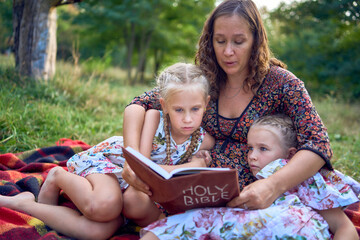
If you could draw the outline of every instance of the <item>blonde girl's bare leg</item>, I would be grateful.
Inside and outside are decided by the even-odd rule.
[[[0,196],[0,206],[9,208],[15,210],[25,212],[30,215],[41,220],[47,225],[53,229],[65,235],[78,239],[109,239],[123,223],[123,219],[120,215],[111,221],[105,222],[98,222],[90,220],[81,214],[76,210],[67,207],[61,206],[50,205],[36,202],[33,194],[29,192],[24,192],[14,196]]]
[[[102,222],[106,222],[114,219],[120,215],[123,206],[121,189],[118,180],[114,174],[90,174],[85,178],[72,173],[68,172],[62,168],[54,168],[49,177],[44,184],[44,190],[41,190],[38,199],[40,203],[54,204],[54,200],[47,195],[51,196],[60,189],[62,189],[81,212],[85,216],[93,221]]]
[[[62,167],[57,166],[57,167],[52,168],[49,172],[44,182],[41,187],[38,197],[38,202],[39,202],[51,205],[58,205],[58,201],[60,190],[60,189],[55,180],[56,174],[56,172],[61,171]]]
[[[127,218],[132,220],[141,227],[144,227],[155,221],[161,219],[159,218],[165,217],[163,213],[159,210],[152,200],[150,199],[148,195],[130,186],[126,190],[123,196],[124,200],[124,204],[123,215]]]

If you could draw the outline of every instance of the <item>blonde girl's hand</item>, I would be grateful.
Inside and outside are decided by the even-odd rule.
[[[237,207],[245,209],[263,209],[268,207],[281,195],[277,193],[277,189],[275,185],[271,181],[268,177],[267,179],[263,179],[255,181],[244,188],[241,192],[239,196],[230,201],[227,205],[229,207]]]
[[[205,164],[206,167],[210,166],[210,165],[212,161],[212,159],[209,151],[207,150],[199,150],[190,160],[190,162],[200,161],[204,162],[200,164],[203,164],[201,165]]]
[[[143,192],[149,196],[153,195],[152,194],[148,185],[146,184],[139,178],[137,176],[127,163],[126,161],[123,168],[122,176],[125,181],[136,189]]]

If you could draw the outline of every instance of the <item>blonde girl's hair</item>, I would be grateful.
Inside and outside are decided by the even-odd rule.
[[[251,126],[251,128],[261,126],[268,126],[279,130],[281,134],[283,144],[285,144],[286,149],[288,149],[292,147],[298,148],[297,133],[295,127],[290,117],[284,114],[277,114],[273,115],[269,115],[261,117],[255,120]]]
[[[186,90],[187,91],[200,91],[203,95],[205,102],[208,97],[210,89],[210,85],[207,79],[204,75],[200,68],[192,64],[182,63],[177,63],[167,68],[158,76],[157,81],[157,85],[159,89],[160,95],[166,103],[171,97],[171,96],[180,91]],[[165,164],[171,164],[171,154],[170,127],[170,120],[168,114],[164,112],[163,116],[164,118],[164,127],[166,143],[166,159]],[[200,132],[200,127],[191,136],[191,142],[185,154],[182,158],[177,164],[181,164],[188,160],[188,159],[193,153],[197,145]]]

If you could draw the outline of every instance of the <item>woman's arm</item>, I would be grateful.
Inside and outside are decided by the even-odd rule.
[[[318,211],[319,214],[325,219],[329,226],[330,230],[334,235],[334,240],[358,240],[359,238],[356,229],[353,224],[343,211],[341,208],[332,208],[334,209],[330,209]]]
[[[123,134],[124,142],[124,147],[130,146],[136,150],[140,152],[140,141],[142,129],[144,122],[145,115],[145,111],[149,109],[156,109],[160,110],[161,106],[159,102],[159,93],[157,88],[155,88],[150,91],[146,92],[140,96],[135,97],[128,106],[124,110]],[[137,189],[146,193],[151,194],[149,187],[138,178],[125,161],[125,163],[123,171],[122,176],[126,182]]]
[[[144,124],[145,114],[145,110],[141,105],[133,104],[126,107],[124,113],[123,127],[123,131],[124,147],[130,146],[136,150],[140,152],[140,141],[142,128]],[[148,185],[146,184],[139,178],[136,175],[127,163],[126,161],[123,168],[122,176],[125,181],[136,189],[145,193],[150,196],[151,194],[150,190]]]
[[[280,84],[281,91],[279,97],[281,100],[281,107],[277,110],[283,112],[291,118],[297,131],[299,146],[299,150],[291,159],[287,165],[267,179],[258,180],[244,188],[239,197],[230,202],[229,206],[247,207],[252,209],[265,208],[271,205],[274,200],[278,198],[281,194],[299,184],[315,174],[325,164],[329,169],[333,169],[330,162],[332,156],[332,152],[326,128],[317,112],[305,87],[303,82],[297,78],[292,73],[285,71],[280,75],[274,75],[273,78],[284,78]]]
[[[156,131],[159,125],[160,119],[160,113],[158,110],[150,109],[145,113],[145,118],[144,123],[142,129],[140,140],[140,153],[145,156],[145,157],[150,158],[152,150],[152,146]]]
[[[140,151],[140,142],[142,129],[144,124],[145,114],[145,109],[141,106],[136,104],[132,104],[132,105],[127,106],[124,111],[123,122],[123,131],[124,147],[130,146],[131,147],[138,151]]]
[[[269,177],[269,178],[258,180],[245,187],[242,191],[239,196],[228,203],[228,207],[237,207],[244,208],[244,203],[247,209],[262,209],[268,207],[283,193],[299,184],[315,174],[324,164],[324,160],[319,155],[307,150],[302,150],[297,152],[286,165],[274,174]]]

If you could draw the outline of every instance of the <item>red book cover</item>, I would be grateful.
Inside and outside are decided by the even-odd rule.
[[[141,180],[148,184],[152,193],[151,199],[160,204],[171,214],[172,214],[195,208],[210,207],[218,207],[225,206],[225,204],[240,194],[237,171],[235,169],[223,168],[183,168],[177,169],[169,173],[158,165],[130,147],[123,148],[123,152],[127,162],[131,168]]]

